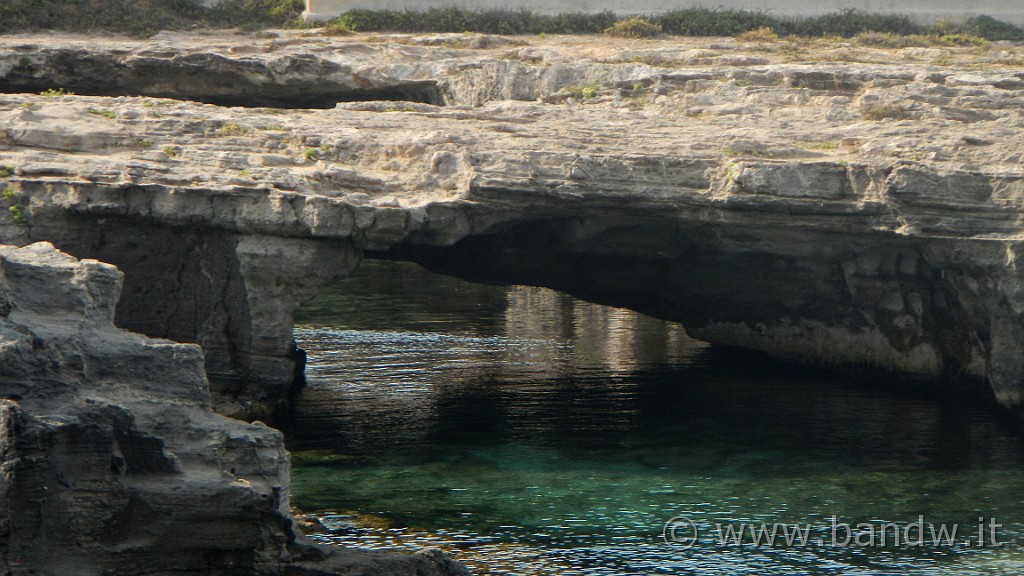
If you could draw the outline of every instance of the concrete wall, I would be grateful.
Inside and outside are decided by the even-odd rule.
[[[305,19],[317,21],[331,19],[350,9],[425,10],[431,8],[453,6],[469,9],[525,9],[540,13],[599,12],[608,10],[621,14],[655,14],[677,9],[701,6],[711,8],[750,10],[769,13],[782,17],[802,17],[853,9],[876,13],[904,14],[922,23],[931,23],[938,19],[960,21],[978,15],[985,15],[1018,25],[1024,25],[1024,3],[1020,0],[974,0],[970,2],[962,0],[515,0],[511,2],[504,0],[306,0]]]

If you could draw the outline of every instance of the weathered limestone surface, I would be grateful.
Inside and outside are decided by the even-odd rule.
[[[230,414],[266,414],[288,389],[292,364],[290,312],[326,278],[347,272],[363,256],[410,259],[444,272],[482,281],[537,284],[682,322],[695,338],[767,351],[779,357],[832,366],[877,368],[938,380],[983,383],[1003,405],[1019,410],[1024,400],[1024,301],[1019,262],[1024,191],[1021,47],[876,49],[837,43],[742,44],[728,39],[635,41],[551,39],[516,40],[469,35],[324,39],[286,36],[267,39],[159,37],[147,42],[46,43],[46,50],[129,63],[144,52],[168,62],[198,58],[279,73],[271,83],[316,91],[317,74],[290,72],[287,63],[321,60],[320,69],[342,70],[375,101],[381,87],[430,82],[448,106],[409,102],[347,102],[325,110],[243,109],[138,97],[0,96],[0,163],[13,167],[11,205],[0,232],[8,243],[47,239],[73,254],[113,262],[126,272],[126,289],[117,311],[117,323],[153,335],[203,344],[218,403]],[[49,77],[38,38],[0,41],[1,78]],[[264,72],[252,72],[250,87],[264,82]]]
[[[414,556],[336,552],[333,556],[305,542],[296,534],[288,511],[289,467],[281,433],[260,423],[249,424],[213,413],[199,346],[143,337],[117,328],[112,323],[123,277],[113,266],[92,260],[78,260],[43,242],[20,248],[0,245],[0,573],[57,576],[112,574],[266,574],[455,574],[464,573],[436,551]]]

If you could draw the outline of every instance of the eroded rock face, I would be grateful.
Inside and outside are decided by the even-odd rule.
[[[213,413],[199,346],[147,338],[116,328],[112,323],[123,277],[112,265],[70,257],[44,242],[21,248],[0,245],[0,573],[49,575],[142,574],[314,574],[463,573],[459,567],[436,553],[412,556],[339,552],[333,556],[304,542],[295,532],[288,512],[289,463],[280,432],[259,423],[249,424]]]
[[[9,202],[15,205],[0,231],[12,243],[47,238],[77,256],[99,256],[122,267],[128,279],[116,321],[144,332],[203,344],[219,401],[229,413],[266,413],[289,387],[290,310],[332,274],[344,274],[362,255],[418,261],[434,269],[480,281],[537,284],[682,322],[696,338],[759,349],[784,358],[832,366],[877,368],[929,378],[984,383],[1002,404],[1018,410],[1024,401],[1024,303],[1017,264],[1024,187],[1021,100],[1024,90],[1010,45],[990,49],[911,48],[893,53],[838,44],[817,53],[782,43],[756,48],[721,39],[652,41],[641,48],[609,40],[516,40],[455,35],[446,37],[323,40],[310,47],[287,44],[292,58],[309,49],[368,78],[437,82],[450,106],[362,101],[316,111],[245,110],[146,98],[0,96],[4,162],[14,168]]]

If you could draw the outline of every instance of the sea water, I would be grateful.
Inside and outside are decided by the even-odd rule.
[[[688,338],[683,327],[623,310],[597,306],[540,288],[481,286],[433,275],[413,265],[370,261],[354,276],[329,287],[299,313],[295,339],[309,353],[308,386],[296,401],[289,441],[293,454],[293,503],[318,517],[323,527],[313,538],[345,546],[406,549],[440,546],[479,574],[563,575],[692,574],[1024,574],[1024,443],[1016,423],[973,394],[945,391],[897,378],[845,377],[773,363],[761,355],[715,348]]]

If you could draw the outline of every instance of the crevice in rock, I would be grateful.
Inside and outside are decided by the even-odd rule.
[[[130,85],[111,86],[100,80],[85,78],[69,83],[59,83],[45,79],[27,79],[21,80],[8,78],[0,81],[0,93],[38,93],[56,86],[79,95],[109,97],[139,96],[191,101],[227,107],[296,109],[330,109],[343,102],[386,101],[411,102],[442,106],[446,105],[444,97],[435,81],[409,82],[392,86],[362,90],[341,89],[331,86],[289,86],[285,85],[253,87],[241,86],[236,92],[224,93],[206,93],[183,89],[135,89]]]
[[[203,53],[180,56],[154,55],[127,58],[122,54],[109,53],[93,54],[83,50],[40,50],[32,53],[0,55],[0,93],[39,93],[46,90],[62,89],[79,95],[108,97],[129,96],[156,97],[199,102],[221,106],[299,109],[330,109],[340,102],[377,101],[407,101],[441,106],[447,103],[436,81],[387,78],[372,80],[359,77],[347,67],[308,55],[301,55],[277,61],[262,61]]]

